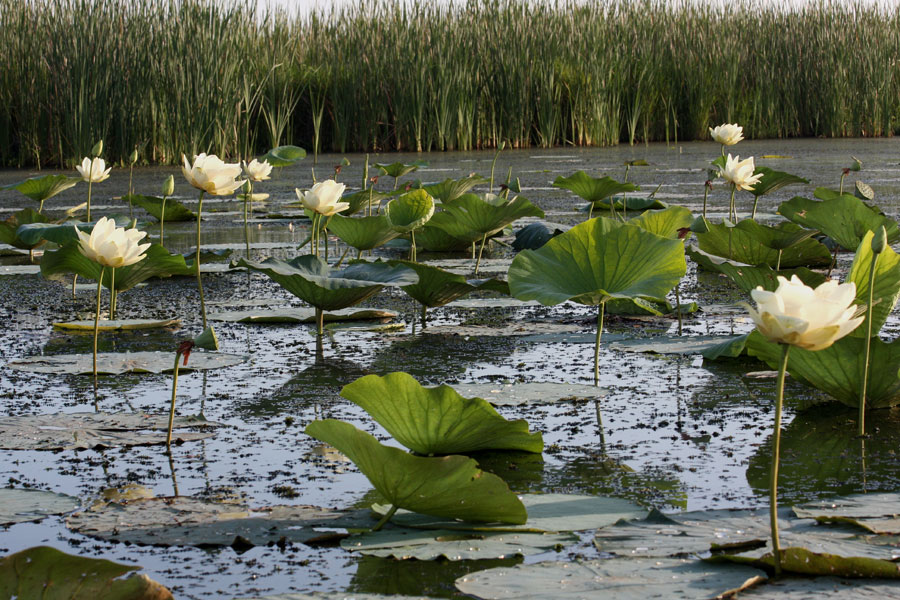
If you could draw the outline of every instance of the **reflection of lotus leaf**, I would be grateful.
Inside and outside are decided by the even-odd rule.
[[[124,352],[122,353],[98,353],[97,358],[97,372],[101,374],[119,374],[128,372],[141,373],[159,373],[170,372],[173,368],[173,354],[165,352]],[[93,374],[93,358],[91,354],[62,354],[47,356],[37,356],[16,360],[6,364],[9,368],[29,372],[55,374]],[[205,352],[193,352],[188,365],[180,367],[180,371],[205,370],[234,366],[245,361],[246,357],[232,354]]]
[[[73,497],[41,490],[0,488],[0,526],[6,526],[13,523],[32,521],[37,521],[47,516],[68,513],[80,507],[80,501]]]
[[[27,549],[0,559],[0,597],[25,599],[34,598],[53,598],[77,600],[172,600],[173,596],[166,588],[144,575],[133,575],[123,579],[123,575],[141,568],[130,565],[124,565],[105,560],[69,555],[47,545]]]
[[[160,444],[165,443],[165,432],[168,426],[168,418],[164,415],[149,415],[142,413],[129,414],[125,413],[110,414],[102,413],[67,413],[63,414],[11,417],[0,417],[0,449],[44,450],[87,449],[89,448]],[[187,427],[217,427],[221,425],[196,417],[176,417],[174,427],[179,429]],[[211,437],[212,433],[183,432],[174,434],[178,440],[196,440]]]
[[[345,512],[310,506],[274,506],[252,510],[245,505],[216,502],[183,496],[139,499],[123,503],[105,503],[67,517],[66,524],[70,530],[101,539],[145,545],[182,546],[229,546],[240,536],[244,544],[263,545],[282,540],[301,543],[322,535],[316,528],[362,528],[371,526],[374,522],[366,511]]]
[[[422,455],[465,453],[482,450],[517,450],[540,453],[543,449],[541,433],[529,433],[527,422],[523,420],[507,421],[487,401],[476,397],[466,399],[449,386],[425,387],[407,373],[395,372],[384,376],[368,375],[342,388],[341,396],[360,406],[401,444]]]
[[[527,518],[526,509],[500,478],[480,470],[474,460],[458,455],[454,455],[437,458],[413,456],[397,448],[382,445],[372,436],[347,423],[330,419],[310,423],[305,430],[309,435],[334,447],[351,459],[384,498],[394,506],[438,517],[483,522],[524,523]]]
[[[263,272],[291,293],[315,307],[322,310],[334,310],[348,307],[358,303],[375,294],[386,286],[397,286],[410,285],[417,282],[417,274],[406,267],[379,262],[356,262],[341,270],[333,270],[327,262],[313,255],[305,255],[286,261],[270,258],[261,263],[251,262],[241,258],[239,265],[258,271]]]
[[[756,583],[765,573],[752,567],[712,565],[699,560],[629,558],[625,559],[564,562],[543,562],[509,568],[505,567],[482,571],[464,576],[456,581],[456,587],[463,593],[490,600],[545,600],[549,597],[559,600],[580,600],[584,598],[614,598],[618,600],[646,600],[650,598],[714,598]]]

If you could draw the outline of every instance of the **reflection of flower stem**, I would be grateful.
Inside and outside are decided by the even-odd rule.
[[[253,188],[252,187],[252,183],[248,178],[248,191],[244,196],[244,229],[246,252],[247,259],[250,260],[250,251],[249,228],[249,206],[252,199]]]
[[[870,355],[873,321],[873,316],[872,312],[874,296],[874,285],[876,269],[876,265],[879,254],[873,253],[870,267],[867,311],[866,315],[867,329],[864,368],[859,399],[859,405],[858,432],[859,436],[865,436],[865,413],[866,405],[867,383],[870,360]]]
[[[200,267],[201,247],[201,222],[202,204],[204,192],[200,191],[198,202],[197,217],[196,241],[195,270],[198,286],[200,301],[202,320],[202,326],[205,330],[207,326],[207,319]]]
[[[482,239],[476,262],[474,274],[477,276],[478,274],[479,268],[483,253],[486,242],[486,238],[487,234],[485,233],[482,238]]]
[[[105,272],[105,267],[101,266],[101,271],[98,279],[96,299],[96,307],[94,327],[93,348],[93,373],[95,384],[97,379],[98,371],[97,361],[99,328],[100,310],[102,283]]]
[[[392,504],[391,508],[372,529],[373,532],[378,531],[389,521],[398,510],[398,506]]]
[[[176,476],[173,455],[167,451],[168,459],[170,468],[170,472],[173,486],[173,496],[179,496],[178,486]]]
[[[181,347],[176,351],[173,370],[173,379],[169,418],[166,442],[166,447],[167,453],[170,452],[170,447],[174,422],[176,399],[177,386],[180,363],[182,355]]]
[[[781,435],[781,427],[785,372],[787,367],[790,348],[790,344],[782,344],[782,358],[776,386],[776,409],[774,426],[772,459],[770,473],[771,477],[770,486],[770,520],[775,570],[776,576],[780,575],[782,570],[777,516],[777,492]]]
[[[599,356],[605,307],[605,301],[602,301],[599,306],[597,322],[597,329],[595,342],[594,365],[594,382],[595,386],[599,386]]]

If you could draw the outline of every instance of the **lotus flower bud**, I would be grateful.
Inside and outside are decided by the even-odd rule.
[[[91,154],[94,157],[100,156],[103,151],[103,140],[101,139],[92,147]]]
[[[174,192],[174,176],[170,174],[165,181],[162,187],[162,195],[165,197],[171,196]]]
[[[131,153],[129,157],[129,161],[130,165],[134,165],[138,161],[138,157],[139,157],[137,149],[135,148]]]
[[[885,227],[883,225],[876,231],[875,231],[872,239],[871,246],[873,253],[877,255],[884,251],[888,244],[887,235]]]

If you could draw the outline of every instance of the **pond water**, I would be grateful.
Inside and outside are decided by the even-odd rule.
[[[594,309],[569,303],[554,307],[520,306],[489,308],[453,305],[430,311],[429,329],[415,324],[417,308],[400,290],[381,292],[363,305],[397,311],[403,327],[386,332],[339,328],[326,335],[322,360],[317,360],[313,326],[214,323],[223,351],[248,357],[240,366],[203,373],[183,373],[179,380],[179,415],[197,414],[226,425],[210,438],[177,446],[170,462],[160,446],[54,452],[0,451],[0,479],[9,487],[32,487],[73,495],[89,506],[105,489],[137,484],[160,496],[176,495],[238,500],[254,508],[287,503],[343,508],[372,502],[368,480],[302,431],[312,419],[341,418],[386,440],[388,436],[355,405],[338,396],[342,386],[365,374],[405,370],[424,383],[592,383]],[[766,506],[768,445],[773,419],[773,379],[746,376],[767,366],[745,361],[708,363],[697,356],[662,356],[619,352],[606,345],[618,339],[676,334],[674,318],[609,318],[600,355],[602,399],[498,408],[505,417],[524,418],[545,437],[544,455],[484,455],[481,465],[505,477],[513,490],[616,495],[667,511]],[[337,547],[267,546],[248,549],[138,546],[112,543],[70,532],[60,517],[0,529],[0,555],[44,543],[73,553],[135,563],[181,598],[231,598],[297,591],[346,591],[454,596],[453,579],[471,571],[522,561],[419,562],[359,557]],[[897,491],[900,472],[895,453],[900,434],[900,416],[894,410],[872,413],[865,482],[858,477],[858,443],[846,423],[854,418],[821,395],[789,380],[781,490],[784,504],[865,490]],[[700,212],[708,162],[720,149],[710,142],[592,149],[520,150],[499,155],[496,180],[503,181],[509,168],[521,182],[523,195],[546,211],[546,221],[573,225],[584,218],[581,199],[551,186],[553,179],[580,171],[622,179],[625,161],[644,159],[650,166],[631,167],[628,178],[661,200]],[[0,257],[0,283],[0,317],[5,323],[0,362],[42,354],[91,353],[91,334],[63,333],[51,323],[92,316],[95,294],[89,286],[71,295],[71,287],[42,279],[25,256]],[[811,185],[788,187],[764,199],[763,218],[771,218],[779,203],[795,195],[811,196],[814,186],[838,186],[842,168],[858,156],[864,169],[847,177],[847,186],[860,178],[876,190],[876,203],[893,219],[900,213],[900,140],[748,140],[735,148],[743,156],[779,155],[757,162],[810,179]],[[170,375],[101,376],[96,390],[90,377],[27,374],[0,367],[2,416],[94,411],[167,411],[171,386]],[[180,340],[196,335],[200,327],[194,279],[154,280],[119,297],[120,318],[183,318],[180,329],[101,334],[100,351],[174,350]],[[311,157],[256,186],[272,197],[255,212],[251,230],[254,258],[295,256],[308,233],[308,222],[283,206],[296,200],[293,190],[312,183]],[[302,305],[262,274],[235,271],[207,274],[203,280],[210,312]],[[476,173],[488,176],[493,153],[370,156],[372,163],[425,159],[430,165],[405,178],[433,181]],[[204,199],[204,245],[234,248],[233,258],[244,254],[242,213],[233,199]],[[681,300],[722,307],[746,298],[724,278],[697,270],[690,262]],[[699,312],[685,319],[685,336],[747,332],[753,325],[740,309]],[[139,168],[133,173],[136,192],[155,196],[167,174],[176,173],[176,198],[193,209],[197,199],[175,168]],[[93,187],[93,209],[99,214],[129,211],[118,198],[128,190],[128,169],[114,169],[110,179]],[[518,336],[452,335],[453,327],[512,324],[569,325],[565,333]],[[166,241],[170,251],[193,249],[193,224],[166,224]],[[82,184],[50,200],[45,208],[52,216],[85,200]],[[526,558],[527,562],[599,554],[588,541],[569,548]],[[483,271],[502,275],[512,252],[495,243]],[[359,186],[364,156],[350,154],[339,180]],[[15,191],[0,192],[0,216],[33,204]],[[716,185],[709,198],[713,219],[722,218],[728,203],[728,190]],[[449,259],[463,273],[473,268],[469,255],[420,255],[420,260]],[[319,178],[330,176],[342,157],[323,154],[314,170]],[[0,171],[0,186],[32,176],[32,172]],[[738,213],[749,214],[752,197],[739,194]],[[883,335],[896,337],[899,322],[892,316]],[[401,250],[381,250],[376,255],[403,257]],[[382,177],[377,188],[390,189],[390,177]],[[850,259],[842,255],[837,270],[846,270]]]

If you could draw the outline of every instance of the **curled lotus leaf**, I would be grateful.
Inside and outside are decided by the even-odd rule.
[[[41,239],[35,241],[31,240],[27,242],[19,238],[17,234],[19,227],[34,223],[48,223],[49,219],[40,213],[30,208],[26,208],[11,215],[4,221],[0,221],[0,242],[8,244],[18,249],[30,250],[42,244],[45,240]]]
[[[390,261],[391,264],[401,264],[415,271],[419,278],[417,283],[402,288],[408,295],[424,306],[431,308],[443,306],[478,290],[486,290],[493,291],[508,295],[509,291],[508,284],[496,279],[484,279],[468,280],[464,276],[446,271],[442,269],[425,264],[408,261]]]
[[[303,255],[288,261],[270,258],[261,263],[240,259],[239,265],[264,273],[292,294],[321,310],[336,310],[354,305],[373,295],[386,286],[399,287],[416,283],[418,278],[415,272],[405,266],[376,262],[355,261],[342,270],[333,269],[327,262],[313,255]]]
[[[401,234],[393,227],[387,216],[383,214],[373,216],[352,218],[336,214],[328,222],[328,230],[336,235],[348,245],[360,251],[373,249],[381,246]]]
[[[583,171],[579,171],[568,177],[558,176],[552,185],[555,187],[569,190],[590,203],[596,203],[615,195],[640,190],[639,186],[629,182],[619,182],[607,176],[600,178],[591,177]]]
[[[433,198],[425,190],[420,189],[411,191],[391,200],[385,208],[385,215],[391,227],[399,234],[407,233],[418,229],[431,219],[435,209]]]
[[[544,218],[544,212],[525,198],[520,196],[509,199],[491,194],[479,195],[469,193],[461,196],[453,201],[443,204],[443,213],[451,216],[452,220],[443,217],[432,224],[443,229],[452,236],[464,239],[473,235],[478,239],[485,235],[493,235],[520,218],[527,217]]]
[[[0,189],[15,189],[31,199],[38,202],[42,202],[76,185],[81,179],[77,177],[70,177],[63,175],[46,175],[42,176],[34,177],[13,184],[7,185]]]
[[[115,269],[114,285],[117,291],[126,291],[150,278],[184,274],[188,273],[188,268],[182,255],[172,254],[159,244],[153,244],[146,250],[144,259],[136,263]],[[56,250],[45,252],[40,266],[42,275],[48,279],[59,279],[68,274],[73,274],[97,281],[100,277],[103,267],[83,254],[76,243],[71,242]],[[107,267],[102,284],[108,289],[114,280]]]
[[[682,239],[681,231],[690,228],[694,218],[689,209],[679,206],[672,206],[661,210],[648,210],[638,217],[628,220],[629,224],[637,226],[663,237],[673,239]]]
[[[180,202],[170,197],[165,199],[165,204],[163,198],[136,194],[126,194],[122,199],[142,208],[149,214],[159,221],[164,218],[165,222],[179,222],[196,220],[196,214]],[[163,205],[166,209],[163,213]]]
[[[866,320],[850,334],[854,337],[868,337],[868,320],[872,319],[872,335],[877,335],[896,305],[900,294],[900,257],[888,244],[877,257],[875,264],[875,277],[873,289],[873,302],[872,311],[864,315]],[[857,292],[855,304],[867,307],[869,296],[869,281],[873,257],[872,244],[874,233],[870,231],[865,234],[856,252],[847,280],[855,283]]]
[[[286,167],[291,165],[300,160],[304,159],[307,154],[304,149],[293,145],[284,145],[273,148],[265,155],[258,160],[261,162],[266,161],[274,167]]]
[[[477,174],[473,174],[459,179],[447,179],[441,182],[435,183],[423,183],[417,180],[413,184],[413,188],[420,188],[426,191],[437,201],[444,203],[451,202],[469,191],[476,186],[489,183],[489,180]]]
[[[411,455],[397,448],[382,445],[373,436],[341,421],[326,419],[310,423],[306,429],[307,434],[336,448],[350,459],[369,480],[381,496],[394,506],[426,515],[477,522],[499,522],[517,524],[526,523],[527,515],[524,505],[499,477],[479,470],[474,460],[458,455],[439,457],[421,457]]]
[[[541,433],[531,433],[527,422],[523,420],[509,421],[503,417],[486,401],[477,397],[465,398],[449,386],[425,387],[407,373],[395,372],[383,376],[367,375],[344,387],[340,395],[362,408],[400,443],[421,455],[455,454],[486,450],[516,450],[539,453],[544,449]]]

